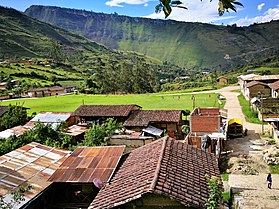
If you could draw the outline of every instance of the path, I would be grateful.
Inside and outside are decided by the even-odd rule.
[[[262,125],[260,124],[255,124],[247,122],[246,122],[244,114],[243,115],[242,110],[237,97],[240,94],[236,92],[230,92],[233,90],[239,90],[239,86],[229,86],[215,91],[216,93],[220,93],[221,94],[226,98],[226,102],[224,108],[228,110],[228,117],[229,119],[234,118],[238,118],[242,120],[244,129],[253,130],[257,133],[261,133],[262,131]]]
[[[236,193],[236,202],[238,202],[239,209],[279,209],[279,174],[273,174],[272,176],[273,182],[272,189],[268,189],[266,180],[267,174],[251,175],[238,175],[231,174],[229,177],[229,184],[233,192]]]

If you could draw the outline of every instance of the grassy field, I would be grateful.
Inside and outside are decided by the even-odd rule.
[[[250,108],[250,102],[246,100],[242,94],[241,93],[238,97],[239,102],[242,109],[242,111],[245,116],[246,121],[252,123],[260,124],[263,123],[259,120],[258,116],[258,113],[257,112]]]
[[[0,105],[17,104],[22,104],[29,109],[28,114],[35,112],[37,113],[41,111],[71,112],[78,108],[82,104],[90,105],[91,104],[136,104],[142,106],[143,109],[160,109],[164,110],[169,109],[174,109],[185,110],[187,109],[192,110],[193,105],[192,94],[187,94],[178,96],[153,94],[141,94],[119,95],[88,95],[81,94],[77,95],[58,96],[39,98],[34,98],[15,100],[2,101]],[[195,94],[195,107],[218,107],[219,105],[216,98],[217,98],[218,94],[211,93],[213,94]]]

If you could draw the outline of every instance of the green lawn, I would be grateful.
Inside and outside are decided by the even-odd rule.
[[[178,96],[166,95],[162,96],[158,94],[141,94],[119,95],[88,95],[81,94],[77,95],[57,96],[50,97],[38,98],[34,98],[15,100],[1,101],[2,105],[15,104],[22,104],[26,107],[30,108],[27,113],[30,114],[33,112],[48,111],[67,112],[71,112],[73,111],[82,104],[136,104],[141,106],[145,109],[174,109],[185,110],[187,109],[192,110],[193,101],[191,94],[184,95],[180,95],[180,99]],[[217,94],[211,93],[213,94],[195,94],[195,107],[218,107]],[[222,103],[221,107],[224,105]]]

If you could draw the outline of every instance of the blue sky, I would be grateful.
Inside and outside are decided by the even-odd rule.
[[[231,12],[219,17],[217,12],[218,0],[203,0],[202,2],[199,0],[181,0],[189,10],[179,9],[174,9],[172,13],[168,19],[172,19],[180,21],[212,23],[217,24],[231,24],[236,23],[241,26],[248,25],[255,23],[266,22],[273,20],[279,19],[279,0],[238,0],[245,6],[239,8],[237,13],[231,11]],[[14,8],[18,10],[23,11],[31,5],[45,5],[65,7],[70,8],[83,9],[96,12],[111,13],[115,12],[121,15],[156,18],[164,18],[164,13],[156,14],[154,12],[154,8],[158,1],[159,0],[0,0],[0,5]]]

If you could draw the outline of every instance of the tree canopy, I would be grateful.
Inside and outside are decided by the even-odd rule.
[[[155,7],[155,12],[158,13],[162,11],[164,12],[166,18],[171,14],[173,6],[174,7],[180,8],[184,9],[188,9],[184,6],[183,7],[183,2],[179,1],[163,0],[159,0],[159,4]],[[218,12],[221,17],[224,13],[224,12],[228,12],[229,10],[233,10],[235,13],[237,10],[235,5],[244,6],[239,2],[238,2],[235,0],[219,0],[218,7]],[[209,0],[211,1],[213,0]]]

